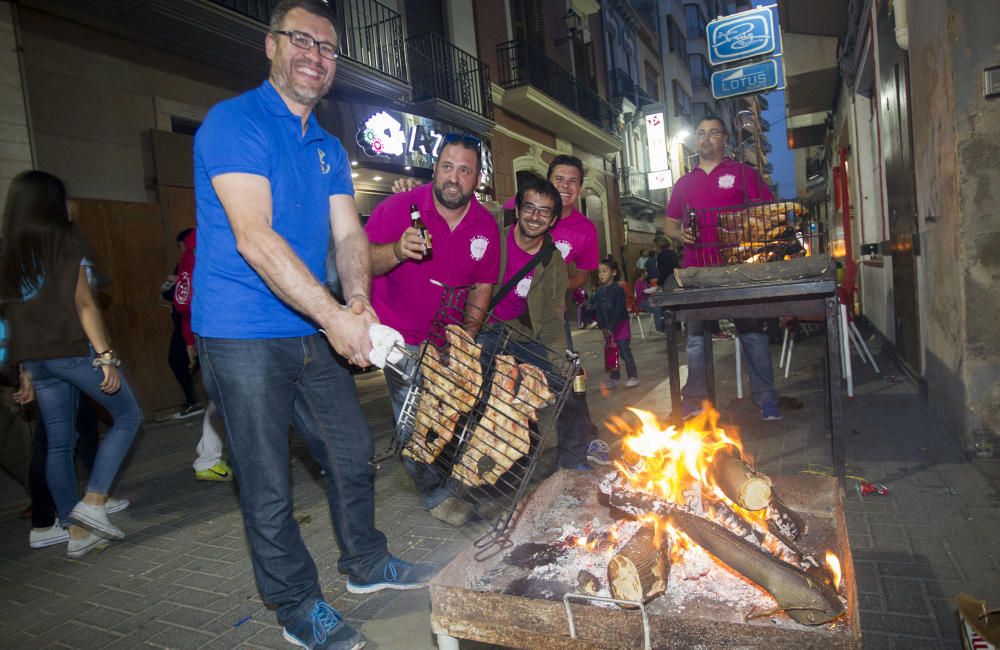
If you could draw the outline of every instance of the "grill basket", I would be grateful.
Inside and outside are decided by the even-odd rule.
[[[549,439],[571,389],[578,358],[561,352],[559,357],[520,328],[511,328],[488,317],[474,343],[461,327],[469,287],[445,288],[428,342],[415,355],[407,351],[404,362],[386,370],[400,372],[410,386],[398,419],[396,441],[405,441],[397,450],[406,458],[425,464],[450,494],[470,504],[477,515],[490,522],[490,528],[475,544],[482,551],[506,547],[505,533],[518,504],[526,492],[545,444]],[[549,359],[560,359],[554,366]]]

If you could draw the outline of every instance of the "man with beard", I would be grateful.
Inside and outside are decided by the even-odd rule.
[[[441,285],[452,287],[470,286],[464,308],[464,327],[473,340],[478,333],[491,297],[499,266],[499,230],[493,217],[473,196],[480,172],[480,142],[470,136],[448,135],[434,167],[433,182],[387,198],[375,208],[365,228],[370,241],[373,279],[372,304],[382,323],[399,331],[412,353],[429,337],[443,292]],[[403,464],[418,488],[422,505],[435,518],[456,526],[464,524],[472,513],[469,505],[451,495],[447,482],[430,466],[404,457]],[[397,422],[409,386],[398,373],[388,368],[385,373]],[[411,226],[410,205],[415,205],[430,236],[431,255],[424,257],[425,243],[419,231]],[[402,432],[400,442],[405,444],[406,432]]]
[[[719,265],[723,262],[718,246],[717,224],[718,218],[714,209],[741,205],[748,202],[766,202],[774,199],[755,168],[726,157],[724,152],[726,133],[725,123],[717,116],[706,116],[698,125],[696,133],[699,152],[699,165],[676,182],[667,207],[664,231],[667,236],[684,243],[684,268]],[[762,420],[781,420],[782,414],[778,405],[778,393],[774,387],[773,368],[768,338],[763,332],[764,321],[760,319],[734,319],[750,378],[752,400],[760,407]],[[701,412],[702,402],[708,395],[705,370],[704,321],[687,321],[687,341],[688,379],[682,390],[682,412],[685,419]],[[697,236],[681,226],[689,209],[696,209],[699,222]]]
[[[353,593],[424,587],[433,569],[403,562],[388,554],[385,536],[375,528],[373,443],[350,373],[335,360],[333,349],[357,366],[367,366],[371,343],[368,330],[378,320],[369,302],[370,266],[368,243],[357,216],[348,160],[341,143],[320,127],[312,109],[332,85],[338,53],[335,16],[323,0],[282,0],[274,10],[264,49],[271,63],[269,79],[258,88],[213,107],[196,135],[194,160],[199,260],[194,273],[193,328],[196,332],[207,392],[223,417],[257,584],[266,603],[275,607],[287,641],[304,648],[361,648],[365,641],[323,598],[315,565],[303,541],[292,508],[288,429],[292,422],[325,474],[327,497],[340,554],[338,569],[348,574],[347,589]],[[349,305],[338,304],[324,286],[326,257],[331,235],[338,251],[337,266]]]

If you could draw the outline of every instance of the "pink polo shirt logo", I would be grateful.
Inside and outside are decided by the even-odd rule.
[[[474,237],[470,241],[470,252],[472,259],[478,262],[482,260],[489,245],[489,240],[487,237],[479,235]]]
[[[564,260],[568,259],[573,249],[572,245],[569,241],[563,240],[558,241],[554,242],[555,247],[559,250]]]
[[[530,274],[519,281],[515,289],[515,294],[521,298],[526,298],[530,290],[533,274]]]
[[[733,174],[724,174],[719,177],[718,182],[718,187],[721,189],[730,189],[734,187],[736,178]]]

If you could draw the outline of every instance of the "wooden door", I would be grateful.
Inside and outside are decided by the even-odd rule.
[[[172,329],[169,306],[161,302],[159,289],[168,266],[164,251],[164,232],[160,205],[85,199],[75,199],[71,202],[75,220],[93,247],[98,269],[113,280],[102,298],[103,314],[112,344],[123,360],[123,370],[147,417],[154,411],[182,404],[183,395],[167,364],[167,355]]]
[[[892,18],[888,13],[888,3],[882,3],[877,20],[879,71],[878,93],[882,151],[885,168],[889,237],[888,246],[892,259],[895,346],[901,358],[911,369],[920,374],[920,344],[915,259],[915,243],[918,225],[915,192],[915,183],[910,116],[908,70],[908,54],[896,45]]]

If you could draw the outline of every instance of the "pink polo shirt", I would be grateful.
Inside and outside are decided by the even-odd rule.
[[[493,314],[495,320],[505,321],[519,318],[527,309],[527,299],[535,269],[531,269],[497,305],[494,309]],[[514,232],[516,225],[509,229],[507,236],[507,266],[504,272],[502,285],[506,283],[535,256],[525,251],[516,243]]]
[[[381,202],[374,210],[364,229],[373,244],[395,243],[410,224],[410,204],[417,204],[422,220],[432,236],[433,254],[431,259],[419,261],[406,260],[384,275],[374,277],[372,283],[372,304],[381,322],[401,332],[407,344],[418,344],[427,339],[444,291],[431,280],[453,288],[479,283],[494,285],[499,273],[500,233],[494,218],[473,196],[468,211],[453,231],[438,213],[433,203],[432,184],[425,184],[409,192],[394,195]]]
[[[683,223],[689,209],[699,210],[699,235],[696,244],[684,247],[683,266],[687,268],[720,265],[724,263],[718,249],[718,212],[710,209],[741,206],[747,203],[769,202],[774,198],[755,168],[726,157],[708,174],[699,166],[679,179],[673,188],[666,211],[666,217]]]
[[[575,209],[567,216],[560,218],[550,232],[553,242],[562,255],[567,265],[575,263],[577,270],[597,270],[599,263],[599,254],[597,230],[595,225],[584,215],[579,211]]]

